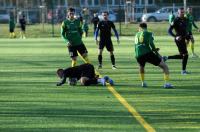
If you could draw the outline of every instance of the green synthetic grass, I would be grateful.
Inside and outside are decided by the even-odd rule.
[[[100,86],[93,86],[87,87],[78,85],[74,86],[65,85],[61,87],[55,86],[58,79],[55,74],[56,68],[65,68],[71,64],[66,47],[61,38],[47,38],[45,39],[0,39],[0,132],[28,132],[32,131],[37,132],[66,132],[66,131],[90,132],[144,132],[145,130],[128,111],[109,91],[106,87]],[[200,132],[200,88],[200,71],[199,67],[200,63],[200,58],[189,58],[188,65],[188,69],[192,74],[184,76],[180,75],[181,67],[181,60],[169,60],[167,63],[170,69],[171,75],[171,82],[175,87],[175,89],[163,89],[163,75],[161,70],[149,64],[146,65],[146,81],[149,87],[144,89],[140,87],[140,83],[138,75],[138,67],[134,57],[133,41],[134,37],[121,37],[121,45],[117,45],[114,37],[113,40],[115,47],[116,62],[118,69],[112,71],[109,55],[105,50],[103,56],[103,69],[99,71],[102,75],[108,75],[113,78],[116,84],[115,88],[117,92],[127,100],[130,105],[134,107],[147,122],[158,132]],[[177,53],[178,51],[171,37],[166,36],[160,37],[155,37],[155,45],[160,48],[160,53],[164,55],[172,55]],[[83,38],[84,42],[89,52],[89,57],[93,64],[97,67],[97,47],[94,42],[93,38]],[[195,49],[197,54],[200,55],[200,36],[195,36],[196,42]],[[79,64],[83,63],[79,57]]]

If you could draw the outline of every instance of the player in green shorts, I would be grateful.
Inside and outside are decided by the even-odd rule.
[[[139,26],[139,31],[135,36],[135,53],[137,61],[139,65],[139,70],[140,78],[142,83],[142,87],[147,87],[147,85],[144,80],[144,70],[146,62],[150,63],[161,68],[163,70],[164,74],[164,79],[165,83],[164,84],[164,88],[170,88],[174,87],[169,83],[168,84],[169,78],[169,72],[168,67],[161,58],[161,57],[158,52],[158,48],[155,48],[154,41],[153,43],[154,38],[153,37],[153,33],[147,31],[147,24],[145,23],[141,23]]]
[[[191,42],[190,46],[192,53],[192,57],[198,57],[194,52],[194,38],[192,33],[192,29],[193,25],[200,33],[200,30],[197,26],[194,21],[194,17],[192,15],[192,8],[190,7],[187,8],[187,14],[186,12],[185,16],[187,19],[188,20],[187,31],[189,35],[189,38],[187,38],[187,43],[188,45],[191,40]]]
[[[78,53],[80,54],[87,64],[88,62],[89,64],[89,60],[87,56],[88,51],[87,50],[82,40],[81,33],[82,35],[82,29],[81,24],[79,19],[75,19],[74,17],[75,9],[73,8],[69,8],[67,12],[68,18],[62,22],[61,30],[61,34],[68,48],[69,54],[72,60],[72,67],[74,67],[76,65]]]

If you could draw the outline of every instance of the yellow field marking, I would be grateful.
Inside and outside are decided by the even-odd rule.
[[[115,89],[114,87],[109,84],[107,84],[107,87],[108,89],[119,101],[132,115],[146,130],[148,132],[156,132],[156,131],[151,125],[147,123],[141,115],[137,112],[135,108],[130,105]],[[86,62],[83,57],[79,54],[79,55],[84,62]],[[95,72],[101,77],[100,73],[97,71]]]
[[[113,88],[115,87],[113,87],[109,84],[108,83],[107,87],[111,93],[115,96],[124,107],[127,108],[127,109],[138,122],[145,128],[147,132],[156,132],[154,128],[144,120],[144,118],[137,112],[135,108],[130,105],[118,92]]]

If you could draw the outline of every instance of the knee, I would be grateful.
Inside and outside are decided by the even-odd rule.
[[[89,78],[85,77],[81,77],[80,81],[81,85],[88,86],[90,84],[88,82]]]

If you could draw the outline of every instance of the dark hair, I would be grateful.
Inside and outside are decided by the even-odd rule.
[[[177,10],[185,10],[183,9],[185,8],[181,7]]]
[[[147,24],[145,23],[141,23],[140,22],[139,27],[143,28],[147,28]]]
[[[109,12],[107,11],[103,11],[103,13],[107,13],[105,14],[109,15]]]
[[[75,9],[71,7],[66,11],[71,12],[75,12]]]

